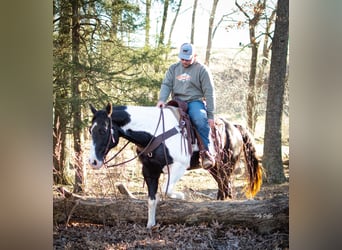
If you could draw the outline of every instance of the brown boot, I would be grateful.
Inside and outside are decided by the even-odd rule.
[[[203,151],[205,152],[201,152],[202,160],[202,166],[204,169],[208,169],[213,166],[215,165],[215,160],[213,156],[211,155],[209,151]]]

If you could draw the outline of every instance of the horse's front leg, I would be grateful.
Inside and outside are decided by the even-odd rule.
[[[145,226],[149,229],[156,225],[156,209],[158,201],[156,196],[154,199],[153,199],[149,197],[148,200],[148,217],[147,226]]]
[[[148,167],[144,166],[143,167],[143,176],[148,188],[148,215],[147,228],[149,229],[155,225],[156,225],[156,211],[158,200],[158,198],[156,194],[157,193],[159,177],[160,177],[160,173],[152,173],[152,172]]]
[[[169,175],[167,177],[163,186],[163,192],[167,194],[168,197],[178,199],[185,199],[185,195],[181,192],[177,192],[173,191],[173,189],[175,185],[184,174],[186,171],[186,164],[173,163],[173,164],[168,167],[164,167],[163,172]]]

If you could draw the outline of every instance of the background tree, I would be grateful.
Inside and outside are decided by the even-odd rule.
[[[80,49],[80,25],[79,14],[80,4],[79,0],[71,0],[72,10],[72,69],[73,67],[71,81],[72,90],[71,95],[78,98],[72,99],[71,108],[72,115],[73,121],[73,140],[75,159],[74,167],[76,171],[75,175],[75,179],[74,192],[79,192],[82,190],[83,176],[83,169],[82,148],[81,143],[82,145],[81,135],[82,131],[81,126],[82,121],[81,110],[81,106],[78,100],[81,98],[80,86],[81,84],[81,74],[79,57]]]
[[[250,129],[254,132],[255,131],[256,117],[256,83],[255,85],[256,79],[257,65],[258,55],[258,51],[259,43],[256,36],[256,27],[259,22],[264,10],[265,10],[265,6],[266,0],[259,0],[253,7],[253,17],[251,17],[243,7],[239,4],[237,0],[235,0],[235,4],[242,13],[244,14],[248,21],[250,42],[249,46],[251,47],[251,56],[250,69],[248,90],[247,101],[247,124]]]
[[[271,63],[268,92],[264,140],[264,146],[263,165],[267,172],[267,181],[270,183],[281,183],[285,181],[282,159],[281,129],[283,109],[284,91],[285,82],[287,67],[288,40],[289,20],[289,0],[278,0],[277,15],[276,19],[274,36],[273,38]]]
[[[263,92],[263,87],[267,81],[265,75],[266,70],[267,71],[268,67],[267,67],[270,60],[269,57],[270,51],[272,47],[272,37],[273,29],[272,29],[275,18],[276,13],[276,9],[275,7],[272,11],[270,16],[265,15],[265,31],[263,35],[263,46],[261,58],[261,63],[258,63],[258,71],[256,81],[256,96],[257,100],[262,100],[265,98],[262,98],[264,91]],[[259,112],[257,111],[261,108],[256,108],[256,110],[254,113],[254,118],[255,124],[257,121]],[[258,101],[256,106],[260,107],[262,105],[258,105],[264,101]]]
[[[170,28],[169,39],[168,41],[170,41],[173,29],[176,21],[182,4],[182,0],[177,1],[175,0],[163,0],[163,5],[162,22],[160,30],[158,43],[158,47],[165,45],[165,30],[166,24],[168,20],[168,14],[171,6],[171,11],[175,11],[177,13],[176,14],[173,20]],[[167,53],[169,52],[167,51],[166,51]]]
[[[192,15],[191,28],[191,36],[190,43],[194,44],[195,41],[194,40],[195,28],[197,7],[198,0],[194,0],[193,7]]]
[[[178,4],[176,5],[175,10],[176,14],[175,14],[174,18],[170,27],[170,30],[168,40],[167,46],[170,47],[171,45],[171,39],[174,28],[179,14],[180,9],[182,5],[182,0],[179,0]]]
[[[150,21],[151,7],[151,0],[146,0],[145,7],[145,46],[148,47],[149,47],[150,43],[149,36],[150,38],[150,29],[151,25]]]
[[[203,62],[207,65],[209,65],[210,56],[211,52],[212,44],[212,37],[214,26],[214,22],[215,18],[216,10],[219,0],[213,0],[212,8],[211,11],[209,19],[209,24],[207,40],[207,45],[206,49],[205,62]]]
[[[70,119],[68,111],[65,107],[65,101],[70,94],[70,88],[68,85],[70,74],[70,68],[68,65],[71,52],[70,44],[71,42],[70,32],[71,26],[71,5],[69,4],[69,0],[62,0],[58,1],[54,0],[54,15],[58,16],[55,27],[57,35],[54,36],[54,50],[53,48],[54,62],[53,71],[55,72],[53,80],[54,86],[54,90],[53,117],[54,121],[53,134],[53,165],[54,169],[53,174],[54,183],[66,184],[70,184],[70,182],[65,175],[65,168],[69,162],[69,151],[66,143],[68,134],[67,130],[68,122]]]
[[[167,20],[168,13],[169,7],[169,0],[164,0],[162,20],[161,28],[160,30],[158,46],[164,45],[165,29],[166,24]]]

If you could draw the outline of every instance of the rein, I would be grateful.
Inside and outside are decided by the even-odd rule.
[[[167,184],[166,186],[165,195],[167,195],[170,179],[170,170],[167,158],[166,150],[166,146],[164,142],[163,144],[164,158],[165,158],[168,174]],[[163,112],[163,108],[162,107],[160,108],[163,119],[163,125],[162,142],[166,141],[165,140],[164,136],[165,134],[165,125]]]
[[[111,140],[114,144],[115,143],[115,139],[113,135],[112,120],[110,116],[108,116],[109,119],[110,135],[108,139],[107,145],[106,146],[105,153],[106,155],[109,151],[109,147]]]

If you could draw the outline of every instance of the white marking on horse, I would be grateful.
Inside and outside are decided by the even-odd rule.
[[[90,131],[92,132],[95,126],[96,127],[97,126],[97,122],[94,122],[94,123],[91,128]]]
[[[152,226],[156,225],[156,209],[158,201],[158,197],[157,195],[155,200],[153,200],[149,198],[148,201],[148,217],[147,228],[151,228]]]
[[[89,163],[94,169],[98,169],[102,167],[104,161],[97,159],[95,151],[96,146],[92,139],[91,141],[89,155]],[[95,121],[90,130],[92,133],[93,129],[97,126],[97,123]]]

